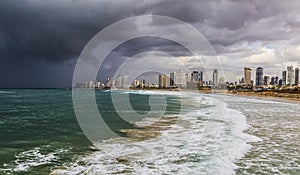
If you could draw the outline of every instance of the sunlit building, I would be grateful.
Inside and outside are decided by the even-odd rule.
[[[287,66],[287,84],[291,86],[291,85],[295,84],[295,76],[293,66]]]
[[[214,86],[218,85],[218,71],[219,70],[215,69],[213,71],[213,83],[212,81],[213,85],[216,85]]]
[[[245,67],[244,70],[244,83],[247,85],[251,85],[251,69],[249,67]]]

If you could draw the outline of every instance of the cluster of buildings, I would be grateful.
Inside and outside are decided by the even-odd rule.
[[[287,66],[287,69],[282,71],[282,74],[280,78],[276,75],[271,76],[267,75],[264,75],[264,71],[263,67],[258,67],[256,68],[255,77],[255,85],[254,82],[251,78],[251,68],[247,67],[244,68],[244,76],[239,82],[231,83],[228,85],[228,89],[231,90],[270,90],[277,89],[275,90],[294,89],[298,89],[298,85],[300,85],[299,78],[299,68],[293,68],[293,66]]]
[[[249,91],[256,90],[254,91],[265,90],[272,90],[299,89],[300,85],[299,68],[293,68],[293,66],[287,66],[287,69],[282,71],[281,78],[276,75],[271,76],[267,75],[264,75],[264,67],[257,67],[255,73],[255,82],[252,78],[252,69],[248,67],[244,67],[244,76],[237,82],[226,82],[224,77],[219,77],[217,68],[213,70],[211,78],[206,75],[206,82],[204,79],[204,72],[200,70],[201,71],[194,71],[190,73],[185,73],[182,69],[166,74],[158,74],[158,84],[151,84],[145,80],[137,80],[137,79],[130,83],[128,81],[128,77],[125,75],[119,75],[113,78],[107,78],[106,82],[101,82],[98,80],[94,81],[90,81],[83,83],[77,83],[75,87],[82,88],[88,88],[109,89],[113,88],[122,89],[134,88],[135,89],[151,88],[168,89],[178,88],[185,89],[224,89],[242,91]]]
[[[158,88],[158,85],[152,84],[151,84],[145,80],[134,80],[130,85],[128,81],[128,76],[124,75],[119,75],[116,77],[112,78],[108,77],[106,81],[107,82],[100,82],[99,80],[93,81],[91,80],[84,83],[78,83],[74,86],[77,88],[87,88],[106,89],[115,89],[115,88],[119,89],[138,88]]]
[[[194,71],[191,73],[186,73],[181,69],[178,70],[167,74],[160,74],[158,77],[158,87],[161,88],[183,88],[192,89],[197,88],[197,89],[214,87],[215,88],[226,89],[225,78],[223,77],[218,78],[218,70],[214,68],[212,75],[212,80],[206,81],[204,81],[204,76],[203,71]]]
[[[91,80],[84,83],[77,83],[75,87],[80,88],[95,88],[99,89],[116,88],[128,88],[128,77],[125,75],[118,75],[117,77],[113,78],[107,78],[107,81],[105,82],[100,82],[99,80],[93,81]]]

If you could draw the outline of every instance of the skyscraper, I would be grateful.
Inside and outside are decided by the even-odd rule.
[[[218,85],[218,71],[219,70],[215,69],[213,71],[213,85]]]
[[[198,82],[198,80],[199,72],[197,71],[193,71],[192,75],[191,73],[191,78],[192,82]]]
[[[116,88],[127,88],[128,86],[128,82],[127,84],[128,78],[126,75],[117,75],[119,76],[115,78],[115,84]]]
[[[170,85],[171,87],[175,86],[176,72],[172,72],[171,74],[170,72]]]
[[[247,85],[251,85],[251,69],[249,67],[245,67],[244,70],[244,83]]]
[[[265,86],[269,86],[270,82],[270,76],[264,76],[264,81],[263,85]]]
[[[295,84],[295,76],[293,66],[287,66],[287,84],[291,86],[291,85]]]
[[[287,83],[287,71],[282,71],[282,85],[286,85]]]
[[[175,83],[177,87],[181,88],[186,87],[187,83],[185,82],[187,82],[185,76],[185,72],[181,69],[179,69],[177,73],[176,71]]]
[[[167,76],[163,74],[159,75],[159,82],[158,80],[159,84],[158,82],[159,88],[166,88],[166,82]]]
[[[262,86],[263,84],[263,68],[262,67],[258,67],[256,70],[256,86]]]
[[[203,82],[203,71],[199,71],[198,78],[199,82]]]
[[[295,71],[295,84],[298,85],[299,83],[299,68],[296,68]]]

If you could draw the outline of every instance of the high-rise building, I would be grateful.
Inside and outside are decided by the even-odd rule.
[[[245,67],[244,70],[244,83],[247,85],[251,85],[251,69],[249,67]]]
[[[128,77],[125,75],[117,75],[119,76],[115,78],[115,84],[116,88],[128,88],[128,84],[127,80],[128,82]]]
[[[159,88],[166,88],[166,80],[167,76],[163,74],[162,74],[160,75],[159,76],[159,81],[158,82]]]
[[[264,80],[263,85],[265,86],[269,86],[270,82],[270,76],[264,76]]]
[[[296,68],[295,71],[295,84],[298,85],[299,83],[299,68]]]
[[[199,78],[199,72],[197,71],[193,71],[191,74],[191,81],[194,82],[198,82],[199,80],[198,76]]]
[[[91,81],[88,81],[87,84],[87,88],[94,88],[94,83],[91,79]]]
[[[106,87],[115,87],[115,79],[113,78],[107,78],[106,85]]]
[[[203,71],[199,71],[198,76],[199,83],[200,81],[202,84],[203,80]]]
[[[95,83],[95,88],[100,88],[101,86],[101,82],[98,80],[96,80]]]
[[[286,85],[287,83],[287,71],[282,71],[282,85]]]
[[[215,69],[213,71],[213,85],[218,85],[218,71],[219,70]]]
[[[291,86],[291,85],[295,84],[295,76],[293,66],[287,66],[287,84]]]
[[[165,85],[166,88],[169,88],[170,86],[170,74],[167,74],[165,78],[166,78]]]
[[[263,84],[263,68],[262,67],[258,67],[256,70],[256,86],[262,86]]]
[[[185,72],[181,69],[180,68],[178,72],[176,72],[175,83],[175,85],[180,88],[186,87],[187,83],[185,82],[187,82],[185,76]]]
[[[186,73],[185,76],[185,77],[187,81],[188,82],[192,81],[191,74],[190,73]]]
[[[175,86],[176,72],[172,72],[171,74],[170,72],[170,85],[171,87]]]

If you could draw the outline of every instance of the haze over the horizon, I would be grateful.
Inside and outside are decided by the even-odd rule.
[[[265,74],[271,75],[277,74],[281,77],[280,73],[288,64],[299,68],[300,52],[300,1],[294,0],[287,1],[257,0],[242,1],[230,0],[145,0],[123,0],[117,1],[99,0],[43,0],[39,1],[31,0],[9,0],[0,2],[0,88],[61,87],[70,87],[72,83],[72,78],[75,65],[81,51],[92,37],[107,26],[125,18],[141,15],[160,15],[172,17],[192,25],[203,34],[215,50],[221,61],[227,80],[233,81],[243,76],[243,67],[255,68],[261,66],[265,68]],[[145,51],[161,51],[183,60],[191,70],[196,69],[194,57],[177,43],[163,39],[146,37],[131,40],[114,49],[100,71],[100,80],[104,80],[106,76],[111,76],[116,68],[122,62],[128,58]],[[139,29],[134,27],[131,32]],[[170,70],[176,69],[168,66]],[[206,69],[212,70],[213,66]],[[152,64],[157,64],[154,60]]]

